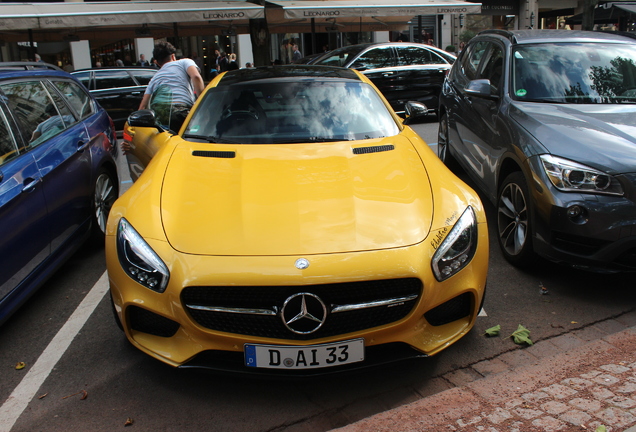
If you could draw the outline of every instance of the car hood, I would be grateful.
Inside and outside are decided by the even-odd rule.
[[[206,255],[294,255],[373,250],[406,246],[420,242],[429,234],[433,205],[429,180],[419,155],[406,137],[399,135],[391,138],[356,142],[268,145],[218,145],[184,142],[176,147],[167,167],[161,193],[161,215],[167,239],[175,249],[184,253]],[[354,153],[353,148],[367,148]]]
[[[530,133],[535,136],[550,154],[573,160],[601,170],[610,174],[636,172],[636,105],[588,105],[527,103],[514,103],[510,116],[518,122]]]

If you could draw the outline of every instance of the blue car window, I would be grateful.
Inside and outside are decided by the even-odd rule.
[[[11,131],[7,124],[7,120],[3,113],[0,110],[0,166],[12,159],[18,156],[18,149],[15,140]]]
[[[28,142],[30,146],[34,146],[55,135],[64,129],[64,121],[54,102],[43,84],[39,81],[34,81],[30,82],[25,82],[5,84],[1,86],[2,90],[7,97],[8,104],[18,123],[23,137]]]
[[[80,119],[86,118],[94,113],[94,108],[91,97],[84,88],[73,81],[55,81],[54,83],[60,92],[64,95],[65,99],[71,106],[79,116]]]

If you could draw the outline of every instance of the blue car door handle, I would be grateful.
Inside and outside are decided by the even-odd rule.
[[[22,190],[22,192],[28,193],[29,192],[33,191],[37,185],[41,180],[41,178],[28,178],[24,180],[24,186]]]
[[[89,143],[80,140],[78,143],[78,145],[77,152],[81,152],[87,148]]]

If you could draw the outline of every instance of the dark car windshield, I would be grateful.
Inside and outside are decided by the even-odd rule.
[[[366,83],[340,80],[310,80],[296,81],[273,79],[217,87],[209,90],[197,108],[184,133],[184,139],[226,143],[253,144],[322,142],[380,138],[395,135],[400,132],[396,122],[374,89]]]
[[[559,43],[549,44],[543,44],[518,46],[513,52],[512,97],[518,100],[557,103],[636,103],[636,44],[582,43]]]

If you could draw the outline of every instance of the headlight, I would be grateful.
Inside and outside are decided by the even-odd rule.
[[[118,257],[121,265],[126,274],[138,283],[154,291],[160,292],[164,292],[168,283],[169,277],[169,270],[159,257],[125,218],[121,218],[119,222],[117,234],[117,245]]]
[[[476,217],[473,209],[469,206],[464,212],[443,241],[435,253],[432,260],[432,266],[436,279],[440,282],[448,278],[457,273],[469,263],[475,253],[477,245],[477,228]]]
[[[623,191],[619,182],[612,176],[602,172],[578,163],[550,155],[540,155],[546,173],[554,186],[560,190],[567,192],[581,192],[616,195],[623,195]]]

